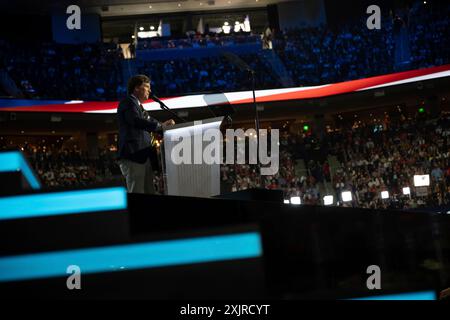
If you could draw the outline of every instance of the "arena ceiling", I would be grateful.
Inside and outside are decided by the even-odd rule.
[[[168,13],[208,11],[234,9],[257,8],[267,7],[267,5],[297,0],[69,0],[59,0],[40,1],[30,0],[18,0],[16,1],[0,1],[0,8],[3,12],[26,13],[39,13],[41,14],[50,12],[54,9],[60,9],[72,4],[76,4],[90,12],[95,12],[104,17]]]

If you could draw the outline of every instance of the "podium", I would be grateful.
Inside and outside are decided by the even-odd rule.
[[[164,131],[164,138],[163,149],[161,153],[166,195],[171,195],[208,198],[220,194],[220,165],[222,158],[223,141],[212,138],[208,140],[204,141],[204,133],[211,129],[220,131],[220,127],[224,117],[218,117],[216,118],[206,119],[192,122],[177,124]],[[209,163],[203,158],[204,149],[212,144],[217,147],[216,150],[220,150],[219,155],[220,162]],[[180,163],[180,158],[187,160]]]

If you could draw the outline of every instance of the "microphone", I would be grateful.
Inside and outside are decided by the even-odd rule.
[[[163,105],[166,106],[163,101],[158,98],[155,94],[151,93],[150,96],[150,98],[156,102],[158,102],[158,103]]]
[[[155,94],[151,93],[150,93],[149,97],[156,102],[160,104],[161,109],[162,109],[170,113],[176,118],[183,122],[187,122],[186,120],[180,117],[174,112],[166,105],[165,105],[163,101],[158,98]]]

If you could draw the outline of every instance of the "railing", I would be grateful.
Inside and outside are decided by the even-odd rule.
[[[225,47],[238,45],[253,44],[259,44],[261,40],[260,36],[250,35],[243,35],[241,36],[228,36],[204,38],[205,37],[197,38],[173,39],[161,39],[139,40],[137,48],[139,50],[164,50],[171,49],[173,50],[178,49],[195,48],[199,49],[203,48],[220,47]]]

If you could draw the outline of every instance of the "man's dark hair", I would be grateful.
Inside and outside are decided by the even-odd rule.
[[[148,76],[144,75],[135,75],[129,79],[127,86],[127,92],[128,94],[132,94],[133,93],[135,88],[142,85],[144,83],[150,83],[150,79]]]

